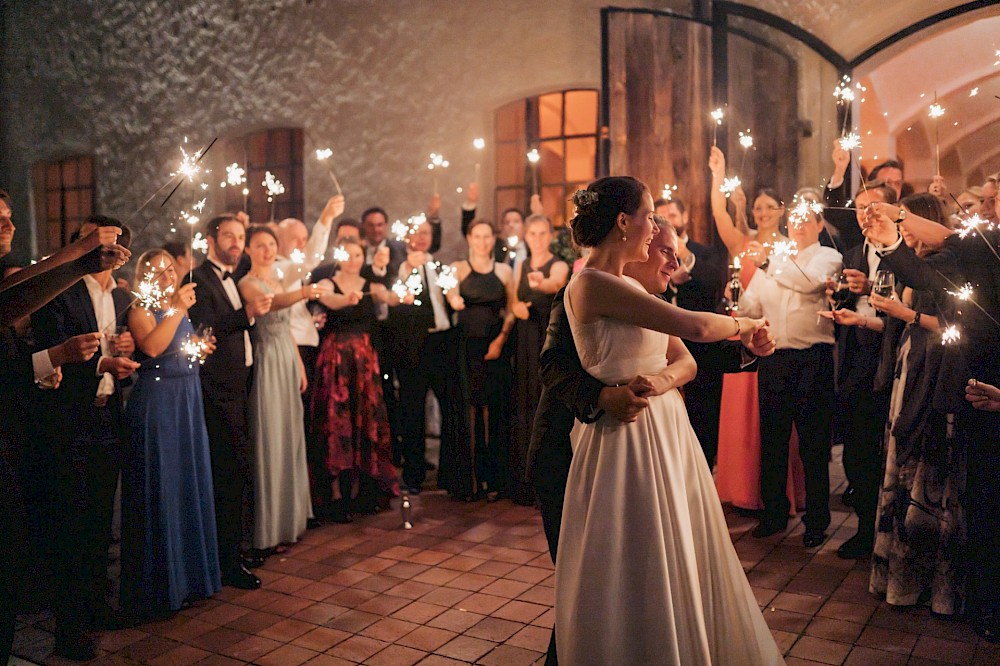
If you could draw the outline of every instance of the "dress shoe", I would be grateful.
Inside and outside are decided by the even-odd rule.
[[[97,655],[97,650],[95,641],[88,633],[79,629],[57,630],[53,655],[75,661],[89,661],[95,659]]]
[[[806,528],[802,541],[805,548],[813,548],[822,544],[826,537],[823,529],[814,529]]]
[[[255,550],[256,549],[241,553],[240,558],[241,564],[248,569],[253,569],[258,568],[264,564],[267,556],[263,551]]]
[[[222,584],[228,586],[249,590],[259,589],[262,585],[261,580],[241,563],[237,563],[235,567],[223,573],[222,578]]]
[[[856,492],[853,487],[849,486],[841,496],[841,500],[843,504],[849,507],[854,507],[855,501]]]
[[[873,545],[871,537],[858,533],[849,539],[840,546],[837,551],[838,558],[846,559],[857,559],[871,554],[873,549]]]
[[[319,519],[314,517],[315,518],[307,518],[307,530],[312,530],[316,529],[322,525]]]
[[[762,519],[756,528],[751,533],[754,538],[760,539],[769,537],[780,532],[784,532],[787,526],[787,521],[777,520],[770,520]]]

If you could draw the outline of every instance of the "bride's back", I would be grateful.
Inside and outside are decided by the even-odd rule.
[[[573,337],[583,368],[590,374],[606,384],[627,383],[638,375],[652,375],[661,372],[667,363],[666,354],[669,336],[665,334],[643,328],[614,319],[601,317],[589,323],[580,322],[574,313],[573,299],[587,299],[587,281],[577,280],[578,272],[565,291],[565,306]],[[628,286],[645,292],[639,283],[632,278],[626,276],[621,278]]]

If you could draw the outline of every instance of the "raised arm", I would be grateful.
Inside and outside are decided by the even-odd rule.
[[[731,256],[735,256],[742,251],[747,238],[737,227],[727,209],[727,199],[721,189],[725,175],[726,164],[723,152],[717,146],[713,146],[710,153],[709,166],[712,174],[711,193],[712,213],[719,235]]]
[[[128,318],[129,329],[134,337],[136,345],[144,354],[152,358],[158,357],[167,350],[182,319],[187,316],[188,308],[196,301],[194,283],[187,283],[178,289],[171,298],[169,314],[158,322],[150,311],[141,307],[136,307],[129,311]]]
[[[568,298],[573,299],[572,293],[577,295],[573,308],[581,322],[589,323],[601,317],[608,317],[638,326],[698,342],[709,342],[722,340],[737,334],[751,334],[764,325],[763,320],[753,320],[743,317],[735,319],[727,316],[686,310],[649,295],[615,276],[597,270],[585,270],[575,278]]]

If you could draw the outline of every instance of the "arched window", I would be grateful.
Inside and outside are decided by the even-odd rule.
[[[495,210],[498,216],[503,210],[513,207],[528,211],[531,194],[537,191],[541,196],[545,211],[556,226],[564,225],[572,212],[572,205],[568,200],[575,190],[586,185],[596,177],[598,137],[598,91],[589,89],[571,89],[515,101],[497,110],[495,126],[496,170]],[[541,160],[534,166],[527,160],[527,152],[537,149]]]

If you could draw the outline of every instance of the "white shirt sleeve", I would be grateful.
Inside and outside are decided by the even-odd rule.
[[[902,243],[902,239],[901,234],[897,239],[897,241],[890,245],[884,247],[880,249],[876,248],[877,253],[881,256],[885,256],[890,254],[899,248]]]
[[[763,270],[758,269],[754,272],[753,276],[747,286],[742,292],[740,296],[739,303],[740,310],[738,315],[754,318],[758,318],[763,316],[762,304],[759,298],[759,290],[763,281],[768,279]]]
[[[53,366],[49,354],[49,350],[45,349],[32,354],[32,364],[35,382],[39,383],[55,374],[56,370]]]
[[[836,251],[826,247],[821,247],[805,262],[792,258],[778,263],[772,262],[768,270],[768,276],[786,288],[802,293],[812,293],[825,290],[825,278],[839,271],[842,266],[842,256]]]

